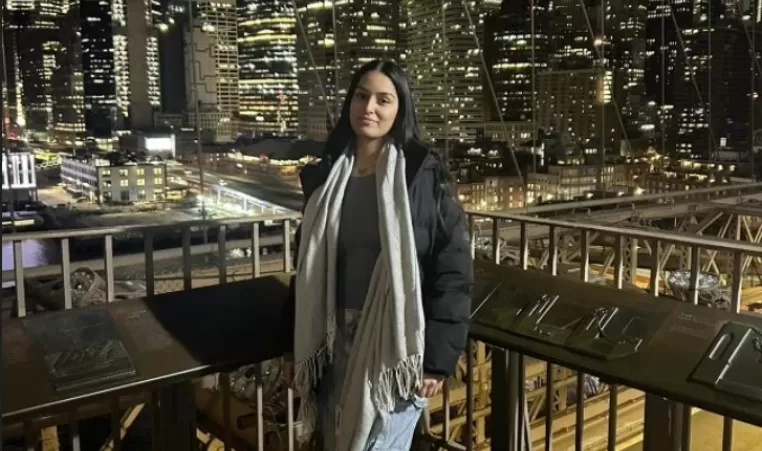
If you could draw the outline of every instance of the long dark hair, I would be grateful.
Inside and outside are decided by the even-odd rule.
[[[326,143],[324,155],[330,157],[334,162],[354,140],[355,135],[351,126],[349,114],[351,102],[359,82],[366,73],[376,71],[383,73],[391,80],[396,90],[399,105],[396,117],[389,133],[389,137],[398,149],[402,149],[407,153],[411,151],[418,152],[427,152],[427,148],[422,140],[409,82],[408,77],[397,64],[389,60],[374,60],[365,64],[355,72],[345,98],[340,116]]]

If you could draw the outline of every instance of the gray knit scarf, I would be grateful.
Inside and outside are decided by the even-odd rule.
[[[418,265],[407,186],[404,155],[392,145],[387,145],[379,157],[376,171],[381,252],[374,269],[358,328],[348,361],[344,381],[336,408],[337,451],[363,451],[368,443],[375,420],[379,417],[384,425],[399,399],[411,399],[421,382],[425,326]],[[302,400],[298,417],[302,424],[301,441],[307,440],[314,430],[318,413],[315,390],[327,363],[332,361],[336,322],[336,276],[337,246],[344,193],[353,169],[354,158],[351,152],[345,152],[335,163],[324,185],[317,189],[309,199],[304,214],[296,277],[296,309],[294,345],[295,387]]]

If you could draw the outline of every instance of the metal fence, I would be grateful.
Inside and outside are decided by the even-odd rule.
[[[145,285],[140,296],[184,290],[277,272],[291,272],[291,242],[297,213],[253,218],[189,222],[172,225],[138,226],[3,235],[2,241],[14,247],[14,271],[8,275],[16,287],[5,291],[12,315],[22,317],[43,309],[27,292],[32,277],[57,277],[63,282],[59,287],[63,310],[86,304],[72,275],[74,265],[90,268],[102,281],[103,296],[92,303],[118,301],[118,285],[128,279]],[[534,267],[553,275],[570,274],[587,282],[609,283],[619,289],[647,289],[653,296],[681,295],[699,308],[707,266],[716,269],[717,282],[727,288],[730,311],[742,315],[744,283],[757,283],[744,277],[744,269],[762,260],[762,249],[758,245],[649,230],[641,230],[516,215],[470,213],[472,256],[527,269]],[[494,361],[500,359],[521,370],[511,381],[513,393],[524,407],[510,449],[540,449],[613,450],[625,443],[639,441],[648,415],[643,410],[645,393],[622,386],[610,385],[595,377],[472,340],[453,378],[447,381],[443,395],[431,400],[417,439],[437,449],[474,450],[489,448],[493,441],[488,430],[493,407],[500,402],[490,386]],[[281,384],[279,362],[263,362],[196,383],[196,401],[205,418],[197,438],[210,449],[296,449],[293,392]],[[71,415],[50,416],[35,424],[5,425],[7,434],[26,436],[27,448],[58,440],[56,425],[64,425],[73,450],[80,449],[77,419],[112,412],[111,436],[103,449],[119,449],[127,428],[144,407],[160,408],[155,395],[137,392],[134,397],[123,397],[102,408]],[[60,250],[61,264],[25,269],[22,245],[27,240],[52,240]],[[677,249],[683,252],[678,270],[687,271],[685,292],[680,293],[665,283],[664,265],[653,264],[645,273],[643,257],[657,261]],[[72,263],[71,242],[84,237],[102,242],[103,258]],[[499,243],[505,226],[518,228],[519,241],[501,246],[479,246],[476,222],[491,221],[491,243]],[[140,255],[115,256],[115,237],[129,233],[142,238],[143,251]],[[667,449],[691,449],[691,406],[670,405],[682,412],[680,446]],[[732,450],[734,419],[724,418],[720,445],[713,449]],[[176,235],[182,243],[180,248],[155,250],[154,239],[159,233]],[[282,224],[279,240],[259,233],[264,222]],[[283,246],[275,258],[263,258],[260,250],[264,243]],[[120,268],[132,265],[142,266],[141,275],[120,276]],[[178,259],[180,263],[159,275],[158,263]],[[194,268],[194,258],[214,256],[213,263]],[[250,248],[248,255],[230,257],[230,248]],[[540,230],[541,243],[534,242],[529,230]],[[598,265],[590,260],[596,255],[606,255]],[[205,244],[192,243],[203,232]],[[762,440],[761,430],[743,432],[755,434]],[[237,238],[227,239],[233,230]]]

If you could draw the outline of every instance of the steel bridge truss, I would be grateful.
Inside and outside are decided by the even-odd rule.
[[[623,252],[622,273],[625,284],[643,288],[648,287],[649,277],[638,270],[651,270],[655,263],[662,284],[658,284],[660,292],[656,294],[686,297],[666,283],[675,272],[691,270],[694,265],[699,265],[701,275],[718,277],[722,286],[727,286],[734,271],[734,260],[730,254],[708,249],[697,249],[669,244],[664,245],[631,238],[616,239],[597,232],[586,233],[578,230],[558,230],[553,237],[529,237],[528,266],[546,271],[551,263],[551,239],[558,243],[556,255],[559,273],[573,273],[579,271],[581,257],[585,246],[590,259],[589,280],[601,282],[612,278],[617,252]],[[709,210],[699,209],[672,219],[675,233],[762,244],[762,202],[732,206],[722,206]],[[741,261],[744,287],[762,287],[762,257],[744,256]],[[635,216],[615,224],[621,227],[643,229],[657,229],[660,221],[664,227],[664,220],[656,221]],[[501,264],[518,265],[520,251],[515,243],[504,243],[501,247],[500,258]],[[762,301],[751,295],[749,301]],[[758,296],[762,299],[762,289]]]

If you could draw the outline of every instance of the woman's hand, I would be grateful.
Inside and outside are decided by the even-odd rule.
[[[444,378],[441,376],[428,374],[424,374],[421,386],[419,390],[419,396],[426,398],[430,398],[438,395],[442,390]]]

